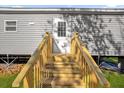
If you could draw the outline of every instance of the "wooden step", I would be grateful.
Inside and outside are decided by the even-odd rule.
[[[63,69],[65,70],[59,69],[45,69],[41,71],[44,72],[54,73],[58,73],[62,74],[60,73],[67,74],[81,74],[81,72],[78,68],[77,70],[75,69],[76,70],[68,69]]]
[[[73,58],[71,54],[53,54],[52,56],[52,60],[55,62],[68,62],[73,61]]]
[[[69,80],[65,79],[53,78],[55,79],[51,78],[48,78],[50,79],[46,79],[42,80],[42,88],[78,88],[83,87],[83,85],[80,79],[67,79]]]
[[[66,62],[62,61],[58,61],[54,62],[50,62],[46,64],[45,63],[44,70],[45,72],[45,68],[50,74],[51,72],[52,78],[54,80],[49,80],[48,78],[48,82],[46,79],[46,82],[43,83],[44,87],[51,87],[51,86],[56,88],[59,87],[75,87],[79,86],[77,87],[81,86],[80,82],[81,78],[81,73],[79,68],[77,64],[71,61],[72,62],[64,61]]]
[[[80,69],[78,67],[72,66],[48,66],[46,67],[45,68],[45,69],[58,71],[67,70],[65,71],[71,70],[78,71]]]
[[[52,88],[51,82],[53,81],[53,78],[49,78],[45,79],[42,79],[42,83],[41,81],[42,85],[42,88]]]
[[[82,84],[80,83],[82,83],[80,79],[67,79],[69,80],[65,79],[67,80],[62,79],[64,80],[57,78],[53,80],[51,84],[52,84],[52,87],[57,88],[70,88],[81,87]]]
[[[76,88],[85,87],[84,83],[83,85],[81,79],[77,78],[59,78],[57,77],[55,78],[56,77],[52,78],[43,79],[41,83],[42,83],[42,87],[45,88],[75,88],[78,87]]]
[[[72,62],[52,62],[45,64],[46,69],[48,67],[68,67],[69,66],[78,67],[78,65],[76,63]]]
[[[68,78],[66,79],[76,78],[80,79],[81,77],[81,75],[79,74],[59,74],[61,73],[58,74],[54,73],[53,76],[59,78],[63,79]]]
[[[45,69],[49,70],[51,72],[55,73],[59,73],[63,74],[61,73],[70,74],[80,74],[81,73],[78,67],[76,66],[74,65],[76,64],[71,65],[73,64],[69,65],[71,64],[65,65],[60,64],[62,63],[57,63],[53,64],[47,64],[45,65]]]

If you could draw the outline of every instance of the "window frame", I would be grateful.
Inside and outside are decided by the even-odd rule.
[[[57,36],[60,37],[66,37],[67,33],[66,31],[67,29],[67,25],[66,21],[58,21],[57,31],[58,30],[57,33],[58,31]],[[59,23],[62,23],[60,22],[65,23],[65,33],[62,32],[64,32],[63,29],[64,26],[62,26],[64,25],[60,26],[60,28],[59,27]],[[60,32],[58,29],[59,29],[61,28]],[[59,34],[61,35],[58,35]],[[65,34],[65,35],[64,36],[64,34]]]
[[[8,32],[6,33],[13,32],[17,32],[17,21],[19,20],[4,20],[4,32]],[[16,26],[14,27],[16,27],[16,31],[8,31],[6,30],[7,24],[5,23],[9,21],[15,21],[16,22]]]

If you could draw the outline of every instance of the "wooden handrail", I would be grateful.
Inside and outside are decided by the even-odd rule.
[[[79,54],[79,56],[74,60],[78,60],[79,63],[81,61],[82,62],[84,63],[83,64],[87,64],[88,66],[87,70],[88,68],[90,72],[93,71],[94,71],[95,77],[96,79],[97,77],[98,81],[97,84],[98,82],[97,86],[99,86],[99,81],[100,83],[100,85],[103,87],[110,87],[110,85],[106,78],[104,76],[102,72],[101,71],[92,57],[85,47],[84,44],[82,44],[78,37],[78,33],[74,33],[74,35],[72,39],[72,40],[71,44],[72,42],[71,51],[72,55],[76,55],[76,52],[77,51],[79,50],[80,52],[81,53],[77,53],[77,56]],[[83,57],[83,60],[78,58],[81,56],[82,59]],[[76,43],[75,45],[73,44]],[[91,86],[94,87],[96,86]],[[81,65],[82,63],[80,63]]]
[[[89,52],[88,52],[86,48],[83,47],[82,50],[83,48],[84,54],[83,56],[86,58],[88,64],[93,70],[97,76],[99,80],[99,81],[103,87],[110,87],[110,85],[108,81],[104,76],[100,69],[94,60],[91,56]]]
[[[52,47],[51,43],[52,44],[50,40],[52,40],[49,33],[47,31],[42,41],[38,47],[35,51],[30,58],[27,63],[18,75],[12,84],[12,87],[18,87],[20,86],[22,81],[24,80],[24,84],[22,84],[26,87],[37,87],[38,83],[37,85],[35,84],[36,82],[33,78],[35,78],[37,77],[39,81],[38,82],[40,82],[40,76],[36,75],[35,76],[35,72],[37,74],[41,74],[41,66],[44,60],[42,59],[41,61],[41,58],[42,54],[41,54],[44,48],[44,51],[46,51],[46,58],[47,60],[49,56],[47,56],[51,54]],[[32,78],[32,79],[33,80],[34,80],[32,84],[27,84],[29,83],[27,78],[26,78],[27,76]],[[32,73],[33,75],[32,77],[31,75]],[[29,80],[31,83],[32,81]],[[43,56],[42,58],[44,58]],[[29,73],[30,75],[28,75]],[[39,85],[40,87],[40,84]]]

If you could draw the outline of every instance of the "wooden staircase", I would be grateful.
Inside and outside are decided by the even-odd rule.
[[[50,35],[49,33],[46,33],[41,43],[35,51],[27,63],[22,70],[18,75],[14,81],[12,85],[14,87],[20,87],[21,85],[26,88],[81,88],[79,87],[83,88],[106,87],[110,87],[110,85],[109,83],[104,76],[92,57],[81,41],[78,37],[78,33],[75,33],[71,41],[71,50],[70,54],[57,54],[53,53],[53,39]]]
[[[47,83],[45,79],[44,83],[43,81],[43,85],[45,88],[46,86],[47,88],[49,83],[49,87],[58,88],[67,87],[73,87],[71,88],[76,87],[80,87],[81,85],[81,74],[80,70],[78,66],[73,60],[71,56],[67,56],[64,54],[62,55],[58,55],[54,56],[53,61],[55,62],[50,62],[45,65],[45,69],[48,71],[49,69],[49,73],[52,75],[47,79]]]

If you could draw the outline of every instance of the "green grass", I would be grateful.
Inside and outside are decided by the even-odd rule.
[[[12,87],[12,83],[16,77],[17,75],[18,74],[13,74],[11,75],[0,75],[0,88],[11,88]]]
[[[120,74],[115,72],[104,70],[102,70],[105,76],[110,83],[112,89],[113,88],[124,88],[124,74]],[[11,88],[12,87],[12,83],[16,77],[17,75],[18,74],[13,74],[11,75],[0,75],[0,88]]]
[[[105,76],[108,80],[110,83],[112,88],[124,88],[124,74],[120,74],[116,72],[109,71],[105,70],[103,70],[103,72]],[[115,63],[118,63],[118,57],[106,57],[104,58],[107,62],[108,61]]]
[[[105,60],[109,62],[118,63],[118,57],[104,57],[104,61]]]
[[[111,88],[124,88],[124,74],[120,74],[116,72],[108,71],[103,70],[103,72],[108,81],[110,82]]]

